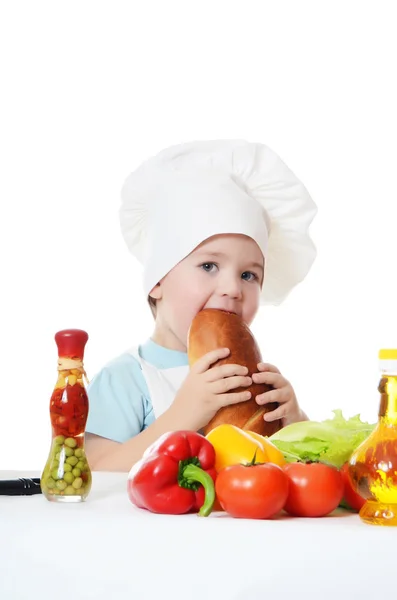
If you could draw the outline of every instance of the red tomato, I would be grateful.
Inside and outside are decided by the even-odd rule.
[[[284,508],[290,515],[305,517],[319,517],[327,515],[337,508],[343,496],[344,486],[341,474],[336,468],[319,463],[292,463],[285,466],[284,470],[290,481],[288,498]]]
[[[365,504],[366,500],[358,494],[356,492],[353,488],[348,475],[348,463],[345,463],[340,471],[341,473],[344,485],[344,494],[343,496],[346,503],[354,510],[359,511],[364,504]]]
[[[288,478],[280,466],[270,463],[246,465],[241,464],[231,465],[220,470],[215,483],[216,495],[223,509],[234,517],[241,518],[264,519],[271,518],[282,510],[288,495]]]

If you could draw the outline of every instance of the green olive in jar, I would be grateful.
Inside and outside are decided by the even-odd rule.
[[[59,476],[60,474],[58,470],[58,467],[52,469],[51,473],[51,477],[56,481],[62,478]]]
[[[65,445],[71,448],[76,448],[77,444],[77,441],[73,438],[66,438],[64,444],[65,442]]]
[[[68,484],[72,484],[75,478],[71,472],[66,472],[63,477],[64,481]]]
[[[73,482],[73,487],[77,490],[82,487],[83,481],[82,479],[78,477]]]

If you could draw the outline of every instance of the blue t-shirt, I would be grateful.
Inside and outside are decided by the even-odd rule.
[[[155,419],[151,400],[146,382],[139,363],[133,355],[126,352],[106,364],[92,380],[88,386],[89,410],[86,428],[86,432],[122,443],[130,439],[148,427]],[[164,369],[188,365],[187,353],[169,349],[161,346],[149,339],[138,348],[139,355],[146,361],[157,368]]]

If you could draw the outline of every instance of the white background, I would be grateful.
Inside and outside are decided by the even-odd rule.
[[[151,335],[153,320],[142,294],[140,269],[129,254],[118,229],[119,192],[125,177],[143,160],[167,146],[197,139],[241,138],[270,145],[302,180],[320,209],[312,228],[319,255],[308,277],[280,307],[261,309],[253,326],[265,359],[277,365],[293,384],[301,404],[313,419],[329,418],[333,408],[343,408],[346,417],[358,413],[374,422],[378,407],[378,348],[397,345],[396,312],[396,179],[397,97],[395,84],[397,44],[391,2],[251,1],[149,2],[80,2],[2,2],[0,10],[1,109],[0,114],[0,258],[1,262],[0,359],[0,468],[42,469],[50,444],[49,400],[56,377],[55,331],[70,327],[84,328],[90,335],[84,364],[91,378],[107,360]]]

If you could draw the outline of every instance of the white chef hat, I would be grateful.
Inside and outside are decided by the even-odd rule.
[[[265,258],[265,274],[260,304],[280,304],[294,287],[305,278],[316,256],[316,249],[307,231],[317,211],[316,206],[304,186],[278,156],[265,145],[238,140],[220,140],[216,141],[201,141],[172,146],[146,161],[127,178],[121,192],[120,222],[123,236],[130,251],[144,266],[144,290],[147,296],[155,285],[177,264],[206,239],[216,234],[235,233],[247,235],[256,241]]]

